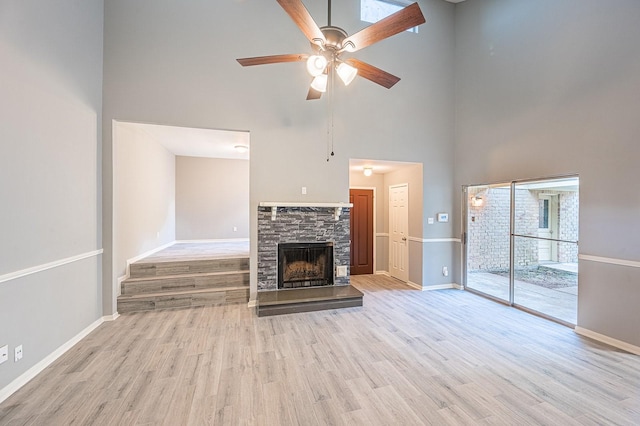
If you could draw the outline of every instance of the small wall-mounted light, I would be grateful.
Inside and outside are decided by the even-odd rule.
[[[364,167],[363,171],[364,175],[368,177],[372,175],[373,171],[372,172],[372,167]]]
[[[484,202],[483,197],[479,196],[481,195],[477,195],[473,197],[472,196],[471,202],[472,206],[477,207],[478,207],[482,206]]]
[[[244,145],[236,145],[235,144],[234,149],[240,153],[245,153],[249,150],[248,146]]]

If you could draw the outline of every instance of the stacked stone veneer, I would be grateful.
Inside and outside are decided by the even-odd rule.
[[[258,207],[258,264],[257,279],[258,291],[277,290],[278,264],[278,243],[307,242],[333,242],[334,254],[334,285],[350,285],[349,272],[346,277],[335,277],[336,266],[346,266],[349,271],[350,259],[350,208],[343,208],[338,220],[334,219],[335,209],[327,207],[277,207],[276,220],[272,220],[272,207]]]
[[[505,270],[509,268],[510,188],[490,188],[468,193],[470,198],[479,195],[483,198],[483,205],[475,207],[469,204],[468,233],[468,259],[467,266],[469,271]],[[578,192],[560,192],[519,189],[515,190],[515,216],[516,234],[537,236],[539,221],[539,193],[550,194],[554,193],[558,195],[558,239],[577,242],[578,232]],[[517,269],[538,264],[538,241],[534,239],[516,238],[514,264]],[[571,243],[552,243],[557,245],[558,262],[578,262],[578,245]]]

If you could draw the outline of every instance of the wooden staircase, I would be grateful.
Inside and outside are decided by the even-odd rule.
[[[166,260],[142,260],[130,265],[130,277],[122,282],[121,293],[117,300],[118,312],[122,313],[160,309],[183,308],[198,306],[238,303],[247,303],[249,298],[249,258],[243,256],[206,259]]]

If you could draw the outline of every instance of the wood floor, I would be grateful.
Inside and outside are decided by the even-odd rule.
[[[385,276],[356,276],[351,282],[365,293],[364,307],[257,318],[254,311],[242,305],[217,306],[128,314],[97,329],[0,406],[0,425],[110,425],[151,424],[354,425],[486,424],[509,425],[543,424],[554,425],[640,425],[640,358],[577,336],[571,329],[459,290],[416,292]]]

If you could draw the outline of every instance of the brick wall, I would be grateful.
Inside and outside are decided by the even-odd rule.
[[[578,241],[579,231],[579,192],[565,192],[559,194],[559,210],[558,239],[570,241]],[[558,261],[564,263],[574,263],[578,262],[578,244],[564,243],[558,243]]]
[[[468,225],[468,240],[467,267],[469,271],[504,270],[509,269],[510,188],[484,188],[473,191],[470,187],[468,195],[470,199],[478,195],[484,200],[480,207],[469,204]],[[515,234],[537,236],[539,221],[539,193],[558,195],[558,234],[555,238],[572,241],[578,240],[578,192],[557,192],[522,189],[515,189]],[[538,240],[520,237],[516,237],[514,252],[515,257],[514,264],[516,268],[538,264]],[[577,244],[563,243],[552,243],[557,245],[558,262],[577,262],[578,249]]]
[[[277,290],[277,280],[278,270],[277,259],[278,255],[277,248],[279,243],[304,242],[334,242],[334,275],[336,266],[346,266],[349,271],[350,259],[350,208],[344,208],[337,222],[334,216],[335,209],[322,207],[278,207],[276,218],[273,222],[271,207],[258,207],[258,291]],[[334,285],[350,285],[350,277],[348,272],[346,277],[334,277]]]

